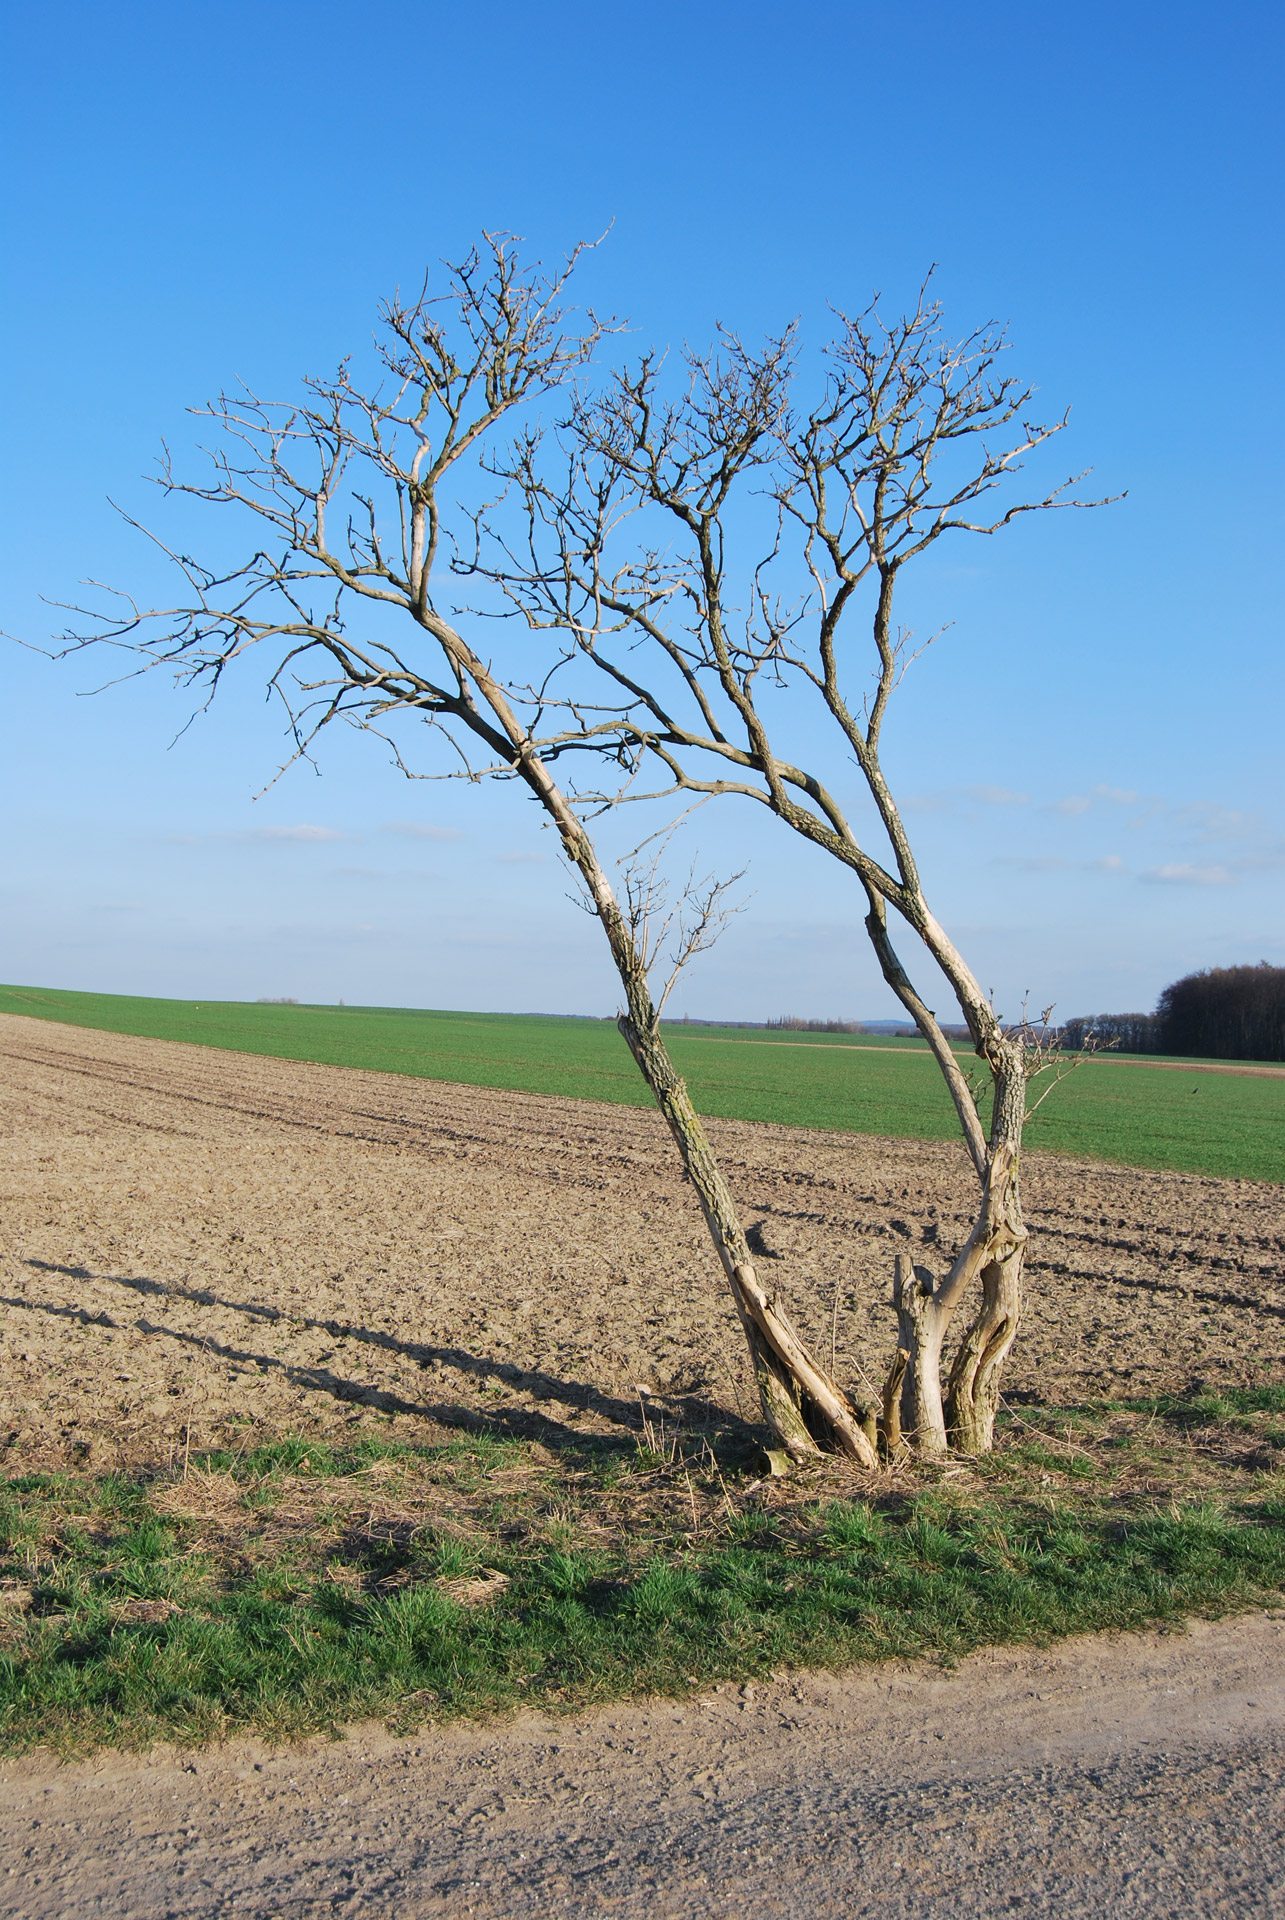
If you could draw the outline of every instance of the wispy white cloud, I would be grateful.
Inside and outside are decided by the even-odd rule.
[[[1018,870],[1031,873],[1061,871],[1076,867],[1079,863],[1054,855],[1035,855],[1031,856],[1003,855],[995,858],[993,864],[1012,867]]]
[[[1026,793],[1018,792],[1002,786],[984,785],[967,786],[961,791],[968,797],[983,804],[999,806],[1023,806],[1028,804],[1029,797]]]
[[[328,869],[333,878],[362,884],[367,887],[418,887],[425,882],[438,880],[441,876],[432,868],[399,866],[379,867],[356,864],[348,864]]]
[[[1026,806],[1029,801],[1029,795],[1002,786],[981,784],[950,789],[935,793],[908,796],[901,805],[904,812],[919,813],[955,811],[965,802],[990,806]]]
[[[1203,801],[1190,803],[1176,809],[1174,817],[1178,825],[1189,830],[1193,839],[1200,844],[1237,841],[1251,838],[1262,830],[1261,816],[1253,813],[1226,807],[1216,802]]]
[[[167,844],[193,846],[202,844],[229,843],[246,845],[319,844],[347,841],[361,837],[335,828],[307,823],[294,825],[274,825],[241,830],[214,832],[206,834],[172,832],[163,836]]]
[[[1269,843],[1238,858],[1233,864],[1241,872],[1254,872],[1275,871],[1285,867],[1285,842]]]
[[[250,830],[232,837],[246,841],[269,844],[278,843],[326,843],[344,840],[351,837],[337,829],[313,824],[300,824],[262,827]]]
[[[1079,871],[1083,872],[1117,874],[1127,871],[1121,856],[1109,855],[1090,860],[1075,860],[1056,855],[1035,855],[1031,856],[1005,855],[996,857],[994,864],[1010,866],[1020,871],[1031,872]]]
[[[1072,795],[1054,802],[1049,810],[1067,816],[1083,815],[1100,807],[1128,809],[1127,830],[1135,833],[1149,828],[1158,842],[1154,852],[1224,848],[1226,860],[1163,859],[1139,877],[1170,884],[1223,885],[1234,883],[1238,875],[1277,869],[1285,864],[1285,842],[1271,839],[1262,814],[1207,800],[1174,803],[1163,796],[1100,783],[1084,794]]]
[[[1234,884],[1236,876],[1224,865],[1199,866],[1187,863],[1169,863],[1149,870],[1141,876],[1143,880],[1151,883],[1180,884],[1211,886]]]
[[[383,824],[382,832],[420,840],[445,841],[457,840],[464,837],[462,830],[425,823],[406,821],[398,821]]]
[[[1129,808],[1144,806],[1150,810],[1164,807],[1165,802],[1158,797],[1146,797],[1137,790],[1098,782],[1086,793],[1068,795],[1051,803],[1049,810],[1067,817],[1076,817],[1087,813],[1099,804]]]
[[[1178,804],[1159,794],[1145,794],[1137,790],[1099,782],[1086,793],[1068,795],[1051,803],[1049,811],[1069,817],[1081,816],[1100,806],[1128,809],[1135,815],[1130,824],[1135,827],[1159,816],[1190,844],[1234,843],[1250,841],[1264,832],[1264,823],[1260,814],[1226,806],[1219,802],[1203,800]]]

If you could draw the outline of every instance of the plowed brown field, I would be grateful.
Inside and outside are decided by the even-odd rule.
[[[460,1422],[525,1433],[637,1431],[640,1386],[663,1399],[667,1419],[751,1414],[738,1328],[660,1119],[647,1112],[220,1052],[0,1016],[0,1118],[6,1163],[0,1231],[0,1434],[8,1463],[171,1460],[180,1449],[255,1443],[283,1432],[335,1435],[373,1426],[412,1439]],[[1285,1188],[1117,1168],[1030,1154],[1025,1193],[1033,1236],[1028,1311],[1007,1377],[1009,1400],[1053,1402],[1285,1379]],[[834,1330],[841,1377],[881,1374],[892,1341],[888,1278],[897,1247],[944,1262],[967,1229],[972,1177],[961,1149],[926,1143],[718,1122],[711,1129],[728,1176],[809,1337],[828,1355]]]

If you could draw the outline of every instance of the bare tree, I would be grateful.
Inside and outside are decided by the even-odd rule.
[[[909,315],[885,325],[876,307],[839,322],[816,403],[800,414],[791,406],[797,348],[791,331],[754,353],[726,332],[709,353],[686,353],[678,382],[655,353],[580,394],[556,434],[530,430],[492,470],[502,483],[501,505],[479,515],[471,569],[503,590],[516,614],[561,640],[564,735],[555,752],[590,755],[624,771],[579,781],[578,798],[605,806],[666,794],[738,797],[762,808],[848,871],[864,892],[867,931],[885,979],[931,1048],[949,1090],[981,1192],[973,1230],[945,1273],[898,1259],[893,1282],[899,1342],[884,1394],[884,1443],[976,1452],[990,1448],[1002,1369],[1019,1324],[1026,1239],[1018,1172],[1029,1080],[1048,1066],[1047,1021],[1006,1023],[929,907],[909,833],[882,763],[882,741],[891,700],[917,650],[893,619],[901,571],[949,533],[994,534],[1024,514],[1073,504],[1074,479],[1036,497],[990,501],[1065,423],[1028,420],[1031,391],[1001,372],[1004,336],[992,326],[952,341],[926,288]],[[946,979],[986,1073],[975,1087],[893,944],[890,908]],[[854,761],[877,816],[882,851],[871,851],[840,798],[839,784]],[[991,697],[982,704],[983,748],[1001,767],[1019,718]],[[796,756],[808,704],[830,730],[832,773]],[[864,617],[872,647],[853,684],[850,630]],[[964,1302],[973,1305],[943,1383],[944,1345]]]
[[[550,737],[543,697],[512,685],[439,594],[453,508],[444,491],[515,410],[557,391],[585,367],[610,328],[590,317],[577,331],[560,301],[577,256],[551,278],[520,266],[510,241],[499,236],[454,268],[446,296],[384,305],[377,344],[383,383],[364,388],[346,361],[332,380],[309,380],[299,403],[279,407],[242,390],[203,410],[221,430],[209,477],[200,485],[177,477],[167,457],[160,483],[170,493],[248,515],[254,545],[245,563],[217,572],[165,546],[184,583],[176,605],[147,608],[125,600],[69,640],[72,647],[110,642],[142,655],[141,671],[164,666],[212,700],[228,670],[253,648],[268,650],[268,684],[284,703],[294,758],[311,756],[322,729],[340,720],[387,739],[402,770],[412,772],[389,728],[400,714],[423,719],[450,755],[458,777],[518,780],[552,821],[607,939],[624,995],[619,1027],[669,1126],[700,1203],[747,1339],[764,1417],[790,1455],[802,1459],[828,1446],[875,1466],[873,1412],[863,1418],[798,1337],[777,1290],[758,1277],[734,1202],[684,1084],[666,1050],[648,973],[666,939],[657,940],[658,875],[630,872],[623,912],[577,806],[550,771],[566,742],[561,709]],[[679,967],[707,943],[718,925],[725,890],[717,883],[685,892],[674,925]],[[577,742],[618,740],[614,716],[577,729]]]

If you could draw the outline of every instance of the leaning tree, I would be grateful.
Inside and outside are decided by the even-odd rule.
[[[424,720],[461,778],[491,774],[518,782],[549,816],[608,941],[625,999],[619,1027],[669,1126],[701,1206],[746,1336],[764,1418],[790,1455],[800,1460],[828,1447],[875,1466],[874,1409],[856,1407],[798,1336],[778,1286],[759,1278],[736,1206],[690,1098],[666,1051],[649,973],[657,958],[654,870],[633,868],[619,900],[587,828],[585,807],[553,774],[559,755],[592,742],[619,754],[635,741],[614,714],[568,727],[564,708],[529,688],[563,662],[535,660],[529,639],[510,672],[492,657],[493,629],[451,607],[452,569],[464,568],[451,534],[471,534],[471,522],[450,496],[480,455],[502,461],[498,434],[518,411],[569,388],[612,329],[590,316],[577,328],[560,302],[576,258],[551,278],[521,266],[510,243],[500,236],[455,267],[442,298],[394,299],[381,309],[374,383],[364,382],[346,360],[333,378],[309,380],[296,403],[276,406],[243,389],[201,410],[221,429],[204,480],[183,479],[166,456],[159,482],[169,494],[229,510],[249,521],[249,555],[230,567],[210,567],[158,540],[183,582],[174,605],[148,607],[123,598],[68,640],[69,647],[113,642],[213,697],[229,671],[252,651],[266,662],[266,681],[286,705],[292,757],[310,756],[324,727],[344,721],[389,740],[398,763],[410,773],[396,716]],[[686,893],[678,911],[677,965],[706,943],[720,915],[721,885]]]
[[[798,349],[791,332],[752,352],[732,333],[673,369],[656,353],[579,390],[556,430],[529,429],[493,467],[503,504],[477,517],[471,569],[506,595],[514,615],[561,644],[563,734],[556,753],[587,756],[600,770],[571,784],[581,803],[611,806],[660,795],[732,796],[756,806],[836,861],[864,893],[866,929],[884,977],[930,1047],[945,1079],[980,1189],[973,1229],[944,1273],[896,1258],[897,1349],[883,1392],[883,1437],[929,1453],[990,1448],[1002,1369],[1019,1324],[1026,1237],[1018,1183],[1030,1080],[1052,1064],[1046,1021],[1006,1023],[930,907],[909,832],[883,763],[889,705],[916,651],[893,614],[903,570],[952,533],[993,534],[1029,512],[1076,504],[1073,480],[1033,497],[1011,495],[1022,461],[1066,425],[1029,419],[1030,390],[1002,372],[1003,333],[991,326],[953,340],[926,289],[909,315],[885,324],[876,306],[839,323],[809,405],[795,409]],[[982,1068],[970,1079],[895,945],[889,916],[904,927],[953,992]],[[978,692],[979,745],[1001,769],[1022,724],[1015,706],[994,689]],[[856,824],[841,789],[853,763],[874,813],[874,846]],[[947,1337],[966,1303],[971,1305],[944,1381]],[[548,726],[555,679],[529,690]]]

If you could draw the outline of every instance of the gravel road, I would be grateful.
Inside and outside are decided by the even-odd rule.
[[[1167,1634],[1089,1637],[1045,1651],[988,1650],[949,1672],[930,1665],[874,1668],[843,1676],[795,1676],[680,1703],[644,1703],[561,1719],[535,1715],[489,1726],[436,1729],[405,1740],[358,1728],[345,1741],[274,1750],[247,1743],[199,1754],[110,1755],[62,1766],[45,1759],[0,1766],[0,1910],[18,1920],[205,1920],[206,1916],[320,1920],[320,1916],[545,1916],[845,1916],[845,1920],[1057,1914],[1060,1920],[1279,1916],[1285,1909],[1285,1616],[1259,1614]]]

